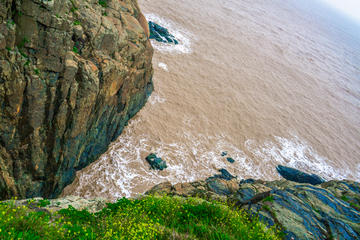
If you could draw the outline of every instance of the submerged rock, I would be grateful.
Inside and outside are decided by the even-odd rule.
[[[154,169],[161,170],[165,170],[163,169],[167,168],[166,161],[162,160],[162,159],[157,157],[156,154],[152,153],[146,157],[147,162],[150,164],[151,169],[156,170]]]
[[[152,39],[154,39],[159,42],[170,43],[178,44],[178,40],[176,40],[174,36],[169,33],[167,29],[157,24],[150,21],[149,22],[149,26],[150,34],[149,38]]]
[[[225,151],[221,153],[221,156],[225,156],[229,153],[226,151]]]
[[[280,175],[284,177],[286,179],[290,181],[292,181],[300,183],[308,183],[314,185],[320,184],[325,182],[325,180],[319,176],[316,175],[311,173],[312,174],[308,174],[293,168],[288,167],[280,165],[279,164],[276,168]]]
[[[235,161],[233,158],[229,157],[227,157],[227,161],[231,163],[234,163]]]
[[[229,173],[226,169],[219,169],[221,170],[217,170],[222,174],[216,174],[212,177],[211,177],[208,179],[215,178],[224,179],[228,181],[234,178],[237,178],[235,177]]]
[[[29,1],[2,0],[0,4],[0,164],[0,199],[37,197],[52,198],[59,196],[63,189],[75,179],[75,173],[96,160],[108,149],[109,144],[119,136],[128,122],[145,104],[153,89],[152,77],[153,73],[152,63],[153,49],[147,37],[147,23],[140,11],[137,0],[117,1],[107,1],[108,8],[104,8],[95,1],[92,5],[83,0]]]

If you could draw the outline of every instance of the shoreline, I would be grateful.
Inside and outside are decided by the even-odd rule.
[[[187,183],[180,183],[173,185],[169,182],[164,182],[155,186],[143,194],[128,199],[132,201],[156,195],[164,195],[185,198],[200,198],[206,201],[217,201],[230,203],[233,209],[247,212],[251,218],[258,216],[268,229],[277,225],[285,234],[285,239],[330,239],[358,239],[360,235],[360,184],[356,182],[347,180],[337,180],[313,182],[314,179],[320,181],[315,174],[309,174],[290,168],[279,166],[282,171],[286,170],[294,175],[290,176],[300,181],[306,181],[301,183],[285,179],[270,181],[248,179],[239,181],[225,170],[214,176],[203,180]],[[32,205],[35,211],[57,211],[68,208],[69,204],[79,211],[86,209],[91,213],[101,211],[110,202],[105,198],[85,199],[74,196],[68,196],[58,199],[50,199],[47,207],[40,207],[35,205],[44,200],[37,198]],[[27,200],[7,200],[13,201],[17,207],[27,204]],[[289,174],[284,177],[289,178]]]

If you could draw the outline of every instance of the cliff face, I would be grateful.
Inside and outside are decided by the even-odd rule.
[[[71,183],[75,176],[75,171],[83,168],[96,160],[121,133],[128,121],[142,108],[153,89],[152,77],[153,71],[151,62],[153,50],[149,41],[147,23],[139,8],[136,0],[22,0],[2,0],[0,4],[0,181],[0,199],[6,199],[15,196],[22,198],[35,197],[55,198],[60,194],[64,187]]]

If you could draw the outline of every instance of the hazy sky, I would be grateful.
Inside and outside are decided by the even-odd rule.
[[[351,17],[356,19],[359,23],[360,21],[360,0],[323,0],[323,1],[328,3],[339,10]]]

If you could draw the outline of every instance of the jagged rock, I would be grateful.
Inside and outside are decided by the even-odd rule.
[[[151,169],[164,170],[166,167],[167,169],[166,161],[162,160],[162,159],[157,157],[156,154],[152,153],[146,157],[147,162],[150,164]]]
[[[37,1],[27,0],[18,1],[4,0],[0,2],[0,139],[0,199],[37,197],[56,198],[64,188],[74,180],[76,171],[85,167],[94,161],[107,150],[108,145],[118,137],[127,123],[144,105],[153,90],[152,77],[153,73],[152,62],[153,49],[147,35],[147,28],[136,0],[107,0],[105,4],[100,5],[97,1],[90,2],[78,0]]]
[[[263,184],[242,183],[235,197],[240,200],[237,205],[248,210],[253,215],[259,214],[260,219],[264,220],[270,227],[276,223],[282,226],[286,235],[285,239],[327,239],[332,236],[336,239],[358,239],[360,236],[360,211],[356,207],[360,200],[354,197],[353,199],[337,196],[332,193],[340,189],[352,196],[359,194],[359,184],[351,181],[332,181],[315,186],[308,184],[301,184],[282,179],[284,180],[267,182]],[[258,191],[254,191],[255,186]],[[271,196],[271,199],[265,198]],[[261,190],[258,188],[262,186]]]
[[[239,183],[237,179],[233,178],[228,181],[222,178],[216,178],[212,177],[204,181],[197,181],[190,183],[179,183],[173,186],[168,182],[160,184],[152,188],[148,193],[165,192],[170,195],[186,197],[193,196],[198,196],[209,199],[228,200],[237,200],[234,207],[246,210],[252,216],[258,215],[265,223],[269,227],[277,224],[285,233],[285,239],[328,239],[332,237],[335,239],[359,239],[360,235],[360,184],[353,181],[332,181],[326,182],[320,185],[316,185],[292,182],[285,179],[267,182],[260,180],[249,179],[243,180]]]
[[[313,185],[324,183],[325,181],[324,179],[314,174],[308,174],[293,168],[287,167],[280,165],[279,164],[276,168],[280,175],[284,177],[286,179],[290,181],[292,181],[300,183],[309,183]]]
[[[149,20],[149,25],[148,23],[150,33],[149,37],[150,39],[154,39],[159,42],[170,43],[178,44],[178,40],[176,40],[174,36],[169,33],[167,29],[157,24],[150,21]]]

